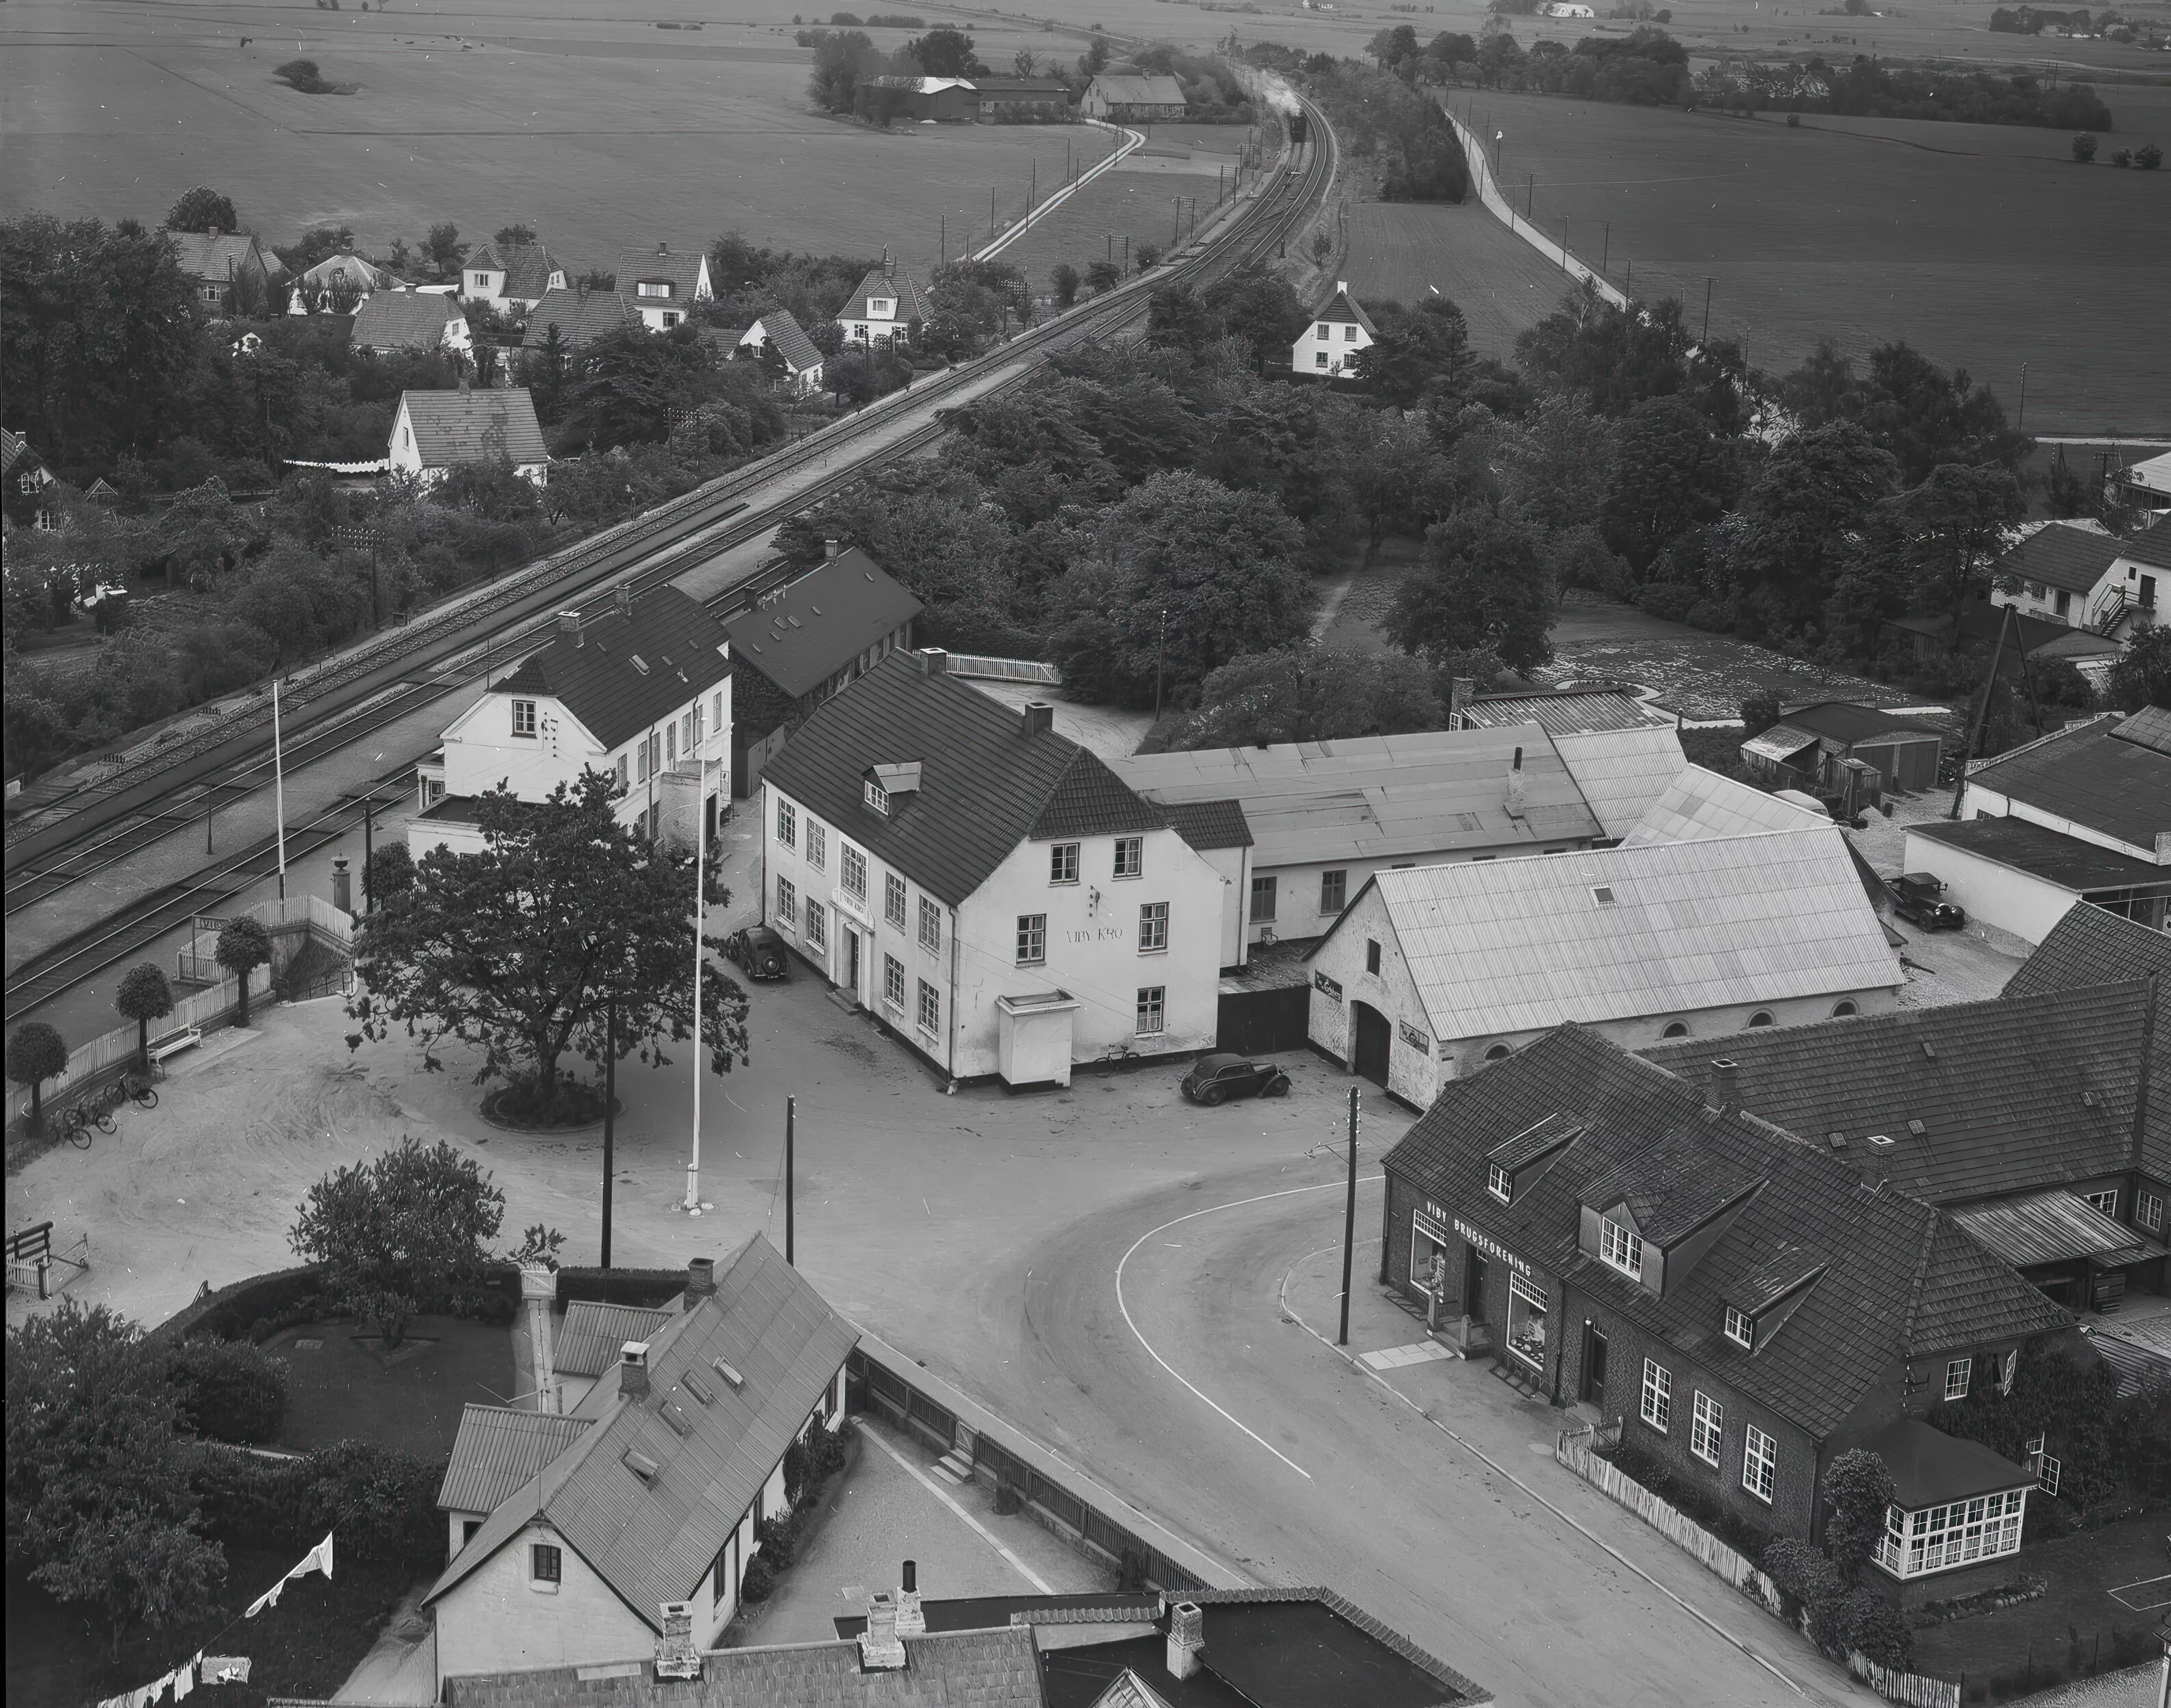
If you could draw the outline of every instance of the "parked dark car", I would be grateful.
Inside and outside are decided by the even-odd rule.
[[[1229,1053],[1211,1053],[1198,1059],[1180,1085],[1183,1094],[1188,1100],[1213,1107],[1231,1098],[1254,1095],[1276,1097],[1288,1095],[1291,1084],[1289,1076],[1271,1062],[1258,1062]]]
[[[788,975],[788,962],[783,940],[770,928],[757,925],[742,929],[731,934],[725,941],[725,955],[753,980],[785,980]]]
[[[1959,929],[1966,925],[1964,908],[1942,899],[1944,888],[1943,881],[1934,875],[1920,873],[1900,875],[1893,884],[1897,913],[1927,930]]]

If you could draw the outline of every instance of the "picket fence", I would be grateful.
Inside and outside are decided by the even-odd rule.
[[[951,653],[946,657],[946,673],[952,676],[1060,686],[1060,670],[1055,664],[1037,661],[1012,659]]]
[[[344,959],[351,961],[356,924],[355,917],[318,896],[308,895],[286,898],[272,898],[245,910],[276,936],[297,930],[330,945]],[[186,983],[207,984],[224,976],[215,959],[216,937],[226,921],[219,918],[199,917],[189,947],[175,951],[176,978]],[[276,964],[282,969],[287,956],[278,956]]]
[[[1783,1603],[1775,1581],[1746,1558],[1591,1450],[1596,1432],[1588,1426],[1557,1435],[1556,1459],[1697,1559],[1710,1571],[1760,1604],[1775,1618],[1785,1619]],[[1961,1686],[1958,1682],[1890,1668],[1851,1651],[1847,1662],[1852,1673],[1886,1700],[1911,1708],[1960,1708]]]
[[[43,1089],[49,1119],[57,1099],[95,1082],[100,1075],[133,1062],[138,1048],[139,1030],[133,1024],[105,1033],[72,1051],[67,1069]],[[153,1024],[152,1036],[190,1026],[207,1030],[239,1009],[239,981],[228,976],[214,985],[179,999],[173,1014]],[[271,970],[267,965],[251,969],[249,989],[252,1001],[269,999],[272,986]],[[27,1116],[30,1106],[27,1091],[11,1108],[15,1116]]]

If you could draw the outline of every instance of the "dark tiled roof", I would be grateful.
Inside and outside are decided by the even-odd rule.
[[[855,1345],[858,1335],[762,1235],[754,1235],[718,1271],[716,1293],[658,1331],[649,1341],[650,1399],[635,1403],[617,1394],[582,1402],[596,1416],[593,1427],[498,1508],[431,1588],[426,1603],[442,1598],[539,1515],[652,1628],[660,1603],[689,1599]],[[646,1479],[630,1468],[628,1454],[644,1455],[657,1470]],[[719,1359],[742,1379],[736,1385],[714,1368]],[[722,1697],[721,1701],[780,1700]]]
[[[774,344],[792,374],[805,372],[822,364],[822,354],[789,310],[780,308],[764,313],[754,324],[763,333],[765,343]]]
[[[1126,806],[1114,791],[1071,774],[1082,759],[1105,776],[1106,766],[1053,729],[1027,735],[1021,713],[946,674],[923,675],[919,654],[896,653],[815,712],[764,768],[763,778],[914,882],[954,906],[972,895],[1019,843],[1036,836],[1066,833],[1039,827],[1061,790],[1065,822],[1084,822],[1088,807],[1104,811],[1128,827],[1155,827],[1165,822],[1134,795]],[[893,815],[878,814],[863,803],[861,779],[871,765],[914,762],[922,764],[922,788]]]
[[[837,319],[843,322],[868,320],[867,301],[871,297],[895,299],[897,306],[894,321],[901,329],[914,319],[925,320],[927,308],[914,282],[901,271],[887,274],[880,265],[869,270]]]
[[[464,319],[456,298],[440,293],[379,290],[373,292],[356,312],[351,333],[351,347],[356,350],[434,349],[442,342],[448,326]]]
[[[2159,867],[2129,855],[2054,831],[2033,822],[2013,817],[1983,817],[1968,820],[1911,825],[1907,832],[2029,874],[2077,892],[2171,883],[2171,867]]]
[[[1142,832],[1166,827],[1168,822],[1163,808],[1150,804],[1124,784],[1098,756],[1080,747],[1048,795],[1029,834],[1035,839],[1057,840]]]
[[[695,301],[705,253],[698,249],[689,250],[673,249],[662,254],[652,248],[620,251],[616,265],[616,287],[629,303],[639,307],[644,304],[636,290],[638,282],[667,281],[674,286],[670,298],[646,298],[646,307],[685,307]]]
[[[523,388],[471,391],[405,391],[401,397],[424,468],[444,468],[509,458],[517,467],[548,463],[549,456],[528,390]],[[373,303],[386,299],[382,294],[371,299]]]
[[[2076,903],[2063,916],[2005,986],[2002,995],[2008,999],[2083,986],[2171,974],[2171,936],[2091,904]]]
[[[2171,833],[2171,757],[2138,742],[2115,737],[2119,718],[2098,717],[2050,736],[1970,771],[1970,782],[2141,848],[2153,849],[2158,837]]]
[[[2149,986],[2132,982],[1739,1033],[1728,1037],[1667,1044],[1643,1052],[1647,1058],[1707,1093],[1713,1058],[1736,1062],[1741,1106],[1827,1150],[1835,1132],[1846,1141],[1832,1155],[1849,1169],[1931,1202],[1951,1203],[2093,1178],[2131,1168],[2145,1041],[2149,1036]],[[2155,1046],[2164,1076],[2171,1077],[2171,1036]]]
[[[1971,1241],[1943,1212],[1864,1182],[1846,1161],[1757,1118],[1712,1115],[1695,1086],[1580,1028],[1566,1026],[1471,1077],[1454,1080],[1386,1159],[1389,1170],[1435,1202],[1451,1206],[1507,1248],[1584,1289],[1818,1438],[1847,1416],[1894,1355],[1925,1355],[2066,1327],[2072,1319]],[[1667,1138],[1692,1139],[1718,1177],[1761,1180],[1699,1262],[1659,1299],[1578,1249],[1579,1210],[1589,1182]],[[1828,1261],[1781,1330],[1745,1352],[1722,1337],[1723,1306],[1749,1295],[1777,1250],[1817,1247]],[[1484,1155],[1493,1147],[1551,1114],[1587,1127],[1511,1206],[1502,1206],[1484,1191]]]
[[[1861,1444],[1883,1459],[1894,1480],[1895,1502],[1911,1512],[1973,1497],[2033,1486],[2036,1474],[2008,1460],[1981,1443],[1946,1434],[1917,1418],[1902,1417],[1893,1420]]]
[[[437,1502],[440,1510],[488,1514],[536,1475],[592,1426],[592,1419],[474,1404],[466,1405]]]
[[[558,327],[561,342],[569,349],[577,349],[606,335],[638,323],[638,319],[617,291],[579,286],[548,292],[529,312],[523,339],[525,349],[542,348],[551,324]]]
[[[2120,541],[2109,534],[2063,522],[2051,521],[2002,554],[1993,565],[1993,574],[2080,593],[2092,592],[2120,552]]]
[[[1234,799],[1171,803],[1161,807],[1169,824],[1195,851],[1252,847],[1253,838],[1241,802]]]
[[[1358,325],[1369,334],[1376,336],[1376,327],[1366,312],[1345,286],[1337,285],[1337,288],[1311,317],[1313,321]]]
[[[499,295],[533,301],[542,298],[550,288],[550,275],[563,269],[540,244],[499,246],[487,244],[465,263],[467,270],[502,270],[507,275]]]
[[[2111,732],[2115,739],[2138,745],[2158,754],[2171,755],[2171,708],[2150,705],[2124,718],[2115,725]]]
[[[673,1311],[590,1301],[576,1301],[569,1305],[555,1339],[553,1363],[559,1373],[579,1377],[599,1377],[619,1362],[623,1347],[627,1341],[644,1341],[673,1319]]]
[[[247,233],[219,234],[168,231],[163,233],[174,246],[182,271],[205,281],[224,282],[254,258],[269,262],[257,249],[257,238]]]
[[[630,617],[612,611],[584,621],[579,645],[561,635],[528,657],[492,691],[501,693],[546,695],[557,698],[605,749],[614,747],[672,715],[730,674],[732,666],[719,651],[730,637],[700,603],[673,586],[654,589],[634,601]]]
[[[647,1659],[616,1665],[570,1667],[449,1678],[444,1682],[447,1708],[1045,1708],[1032,1632],[1021,1627],[903,1637],[908,1664],[895,1671],[865,1671],[857,1642],[837,1641],[706,1652],[700,1680],[657,1680]]]
[[[1670,1246],[1737,1201],[1758,1183],[1757,1174],[1714,1161],[1693,1132],[1677,1131],[1592,1178],[1583,1189],[1582,1204],[1603,1212],[1622,1205],[1645,1240]]]
[[[2140,534],[2123,542],[2120,548],[2121,554],[2128,559],[2162,567],[2171,567],[2171,514],[2160,517]]]
[[[796,701],[924,609],[921,602],[858,547],[851,547],[787,586],[775,601],[732,619],[725,624],[738,658]]]
[[[1932,725],[1900,720],[1880,709],[1848,702],[1826,701],[1785,710],[1782,718],[1786,724],[1813,734],[1852,744],[1896,733],[1941,739],[1942,732]]]

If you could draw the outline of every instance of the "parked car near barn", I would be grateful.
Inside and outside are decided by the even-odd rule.
[[[1181,1091],[1187,1100],[1214,1107],[1230,1099],[1251,1095],[1276,1097],[1286,1095],[1290,1089],[1289,1077],[1270,1061],[1257,1061],[1227,1053],[1217,1052],[1202,1056],[1181,1083]]]

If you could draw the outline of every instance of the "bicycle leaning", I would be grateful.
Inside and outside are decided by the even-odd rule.
[[[92,1128],[110,1134],[116,1130],[113,1114],[124,1105],[131,1102],[146,1111],[156,1108],[159,1098],[154,1087],[147,1080],[125,1074],[122,1078],[89,1094],[67,1110],[62,1118],[62,1134],[79,1150],[90,1148]]]

